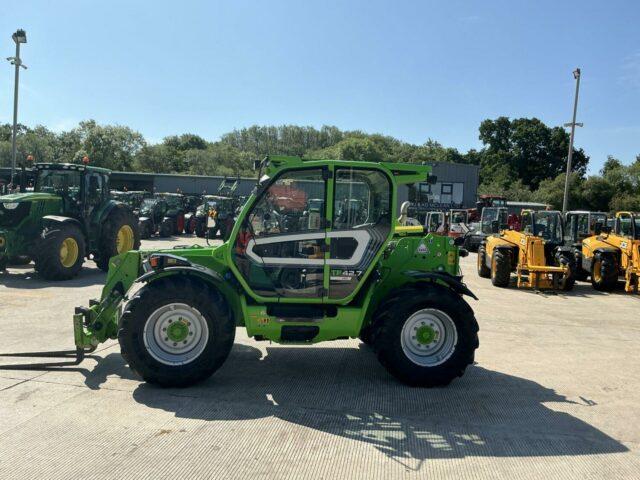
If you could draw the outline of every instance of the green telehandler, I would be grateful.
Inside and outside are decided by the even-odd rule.
[[[137,221],[130,207],[111,198],[109,190],[109,170],[87,165],[88,160],[85,156],[85,164],[53,163],[39,163],[34,166],[36,174],[34,191],[0,196],[0,271],[12,264],[34,260],[36,270],[45,278],[51,280],[65,280],[75,277],[80,271],[85,258],[92,257],[100,269],[108,271],[110,257],[140,247],[140,240]]]
[[[290,344],[313,344],[323,341],[358,338],[373,348],[380,361],[392,375],[406,384],[428,387],[445,385],[463,374],[478,348],[478,324],[465,295],[476,299],[459,277],[459,256],[465,254],[452,238],[424,233],[423,226],[400,226],[394,215],[398,205],[398,186],[427,180],[432,168],[426,165],[318,160],[303,160],[297,157],[270,157],[261,162],[258,186],[245,204],[225,244],[213,247],[198,246],[155,251],[130,251],[113,258],[101,299],[91,301],[89,307],[77,307],[73,320],[78,361],[107,339],[118,339],[124,359],[133,371],[150,383],[166,386],[188,386],[209,377],[224,363],[232,347],[237,326],[245,327],[248,335],[255,339]],[[297,190],[300,200],[325,199],[318,204],[320,221],[305,222],[303,227],[283,220],[290,212],[280,196],[284,185]],[[337,204],[347,198],[362,201],[362,216],[338,215]]]

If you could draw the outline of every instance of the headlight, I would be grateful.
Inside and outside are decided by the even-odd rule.
[[[16,209],[19,205],[19,203],[17,202],[12,202],[10,203],[3,203],[3,207],[8,210],[12,210]]]

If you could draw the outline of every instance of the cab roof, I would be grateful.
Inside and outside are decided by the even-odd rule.
[[[320,167],[330,165],[338,167],[347,167],[381,169],[386,170],[395,180],[399,184],[409,184],[427,181],[432,171],[431,165],[421,165],[406,163],[380,162],[355,161],[345,160],[319,159],[305,159],[295,156],[269,156],[265,159],[266,163],[266,174],[272,176],[281,170],[286,169],[305,166],[308,167]]]
[[[38,170],[71,170],[85,172],[83,171],[88,171],[97,172],[105,174],[110,174],[111,170],[100,167],[91,166],[89,165],[69,163],[37,163],[33,166]]]

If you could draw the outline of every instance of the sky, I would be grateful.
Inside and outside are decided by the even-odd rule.
[[[628,165],[640,152],[640,1],[377,1],[148,1],[5,1],[0,14],[0,53],[3,59],[16,51],[11,35],[18,27],[27,30],[28,43],[22,46],[22,57],[29,70],[21,71],[19,121],[30,126],[42,124],[58,132],[75,127],[79,121],[92,118],[101,123],[127,125],[140,132],[152,143],[168,135],[191,132],[213,141],[233,129],[254,125],[328,125],[389,135],[419,145],[430,139],[463,151],[482,146],[478,139],[478,126],[486,117],[537,117],[551,127],[571,121],[575,83],[572,72],[578,66],[582,71],[578,117],[585,127],[577,129],[575,143],[591,157],[589,172],[596,173],[610,154]],[[13,68],[5,61],[0,68],[0,123],[12,121]]]

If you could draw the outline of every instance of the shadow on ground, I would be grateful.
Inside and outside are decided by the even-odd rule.
[[[446,388],[434,389],[411,388],[397,382],[387,374],[367,348],[267,348],[267,355],[263,357],[259,349],[237,344],[224,367],[206,382],[186,389],[162,389],[142,383],[134,392],[134,399],[141,404],[173,413],[178,417],[216,421],[244,420],[274,416],[295,424],[374,445],[377,449],[410,469],[419,469],[423,461],[433,458],[459,458],[467,456],[503,456],[512,457],[586,455],[627,451],[626,447],[604,433],[572,415],[554,410],[548,403],[569,404],[572,409],[592,408],[596,403],[582,398],[577,403],[535,382],[478,367],[470,367],[465,375]]]
[[[29,265],[10,267],[6,271],[0,272],[0,284],[9,288],[28,289],[40,289],[50,287],[75,288],[84,287],[99,284],[104,284],[107,274],[96,267],[92,268],[83,267],[78,276],[72,279],[63,281],[54,281],[46,280],[35,271],[32,264]]]

